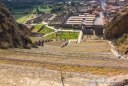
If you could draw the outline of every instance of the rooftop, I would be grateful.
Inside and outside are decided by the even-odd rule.
[[[69,17],[69,18],[66,23],[67,24],[82,24],[89,25],[93,25],[94,21],[96,17],[95,15],[91,14],[86,14],[88,15],[83,15],[73,16]]]

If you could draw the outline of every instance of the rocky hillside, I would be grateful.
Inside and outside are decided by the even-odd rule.
[[[29,38],[25,36],[28,35],[29,35],[30,37],[31,33],[26,26],[22,24],[18,24],[13,17],[6,7],[1,3],[0,4],[0,48],[4,48],[15,47],[26,48],[30,43],[31,45],[31,42]]]
[[[126,34],[124,34],[120,37],[119,38],[114,40],[113,43],[116,47],[117,46],[118,51],[122,54],[128,54],[128,34],[124,33]]]
[[[104,35],[106,39],[114,38],[118,38],[119,37],[123,35],[121,34],[124,34],[128,29],[128,13],[123,13],[125,14],[121,13],[123,14],[120,13],[118,14],[117,14],[113,20],[106,25],[105,35],[104,33]]]
[[[127,54],[128,52],[128,10],[127,12],[128,8],[124,8],[126,9],[121,11],[114,17],[115,18],[104,27],[106,27],[105,30],[106,28],[104,35],[105,38],[108,39],[114,39],[112,38],[116,39],[112,42],[117,46],[119,52],[123,54]]]

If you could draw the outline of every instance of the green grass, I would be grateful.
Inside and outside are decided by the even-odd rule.
[[[50,13],[51,9],[50,8],[44,9],[39,6],[39,10],[42,12],[46,13]]]
[[[57,35],[57,39],[77,39],[79,34],[78,32],[60,32],[58,36]],[[45,37],[44,38],[54,39],[56,37],[56,33],[50,35]]]
[[[45,26],[39,33],[43,34],[47,34],[53,31],[51,28]],[[36,27],[31,31],[34,32],[38,33],[38,30],[44,25],[42,24],[38,24],[33,26]]]
[[[30,11],[30,12],[34,10],[36,8],[31,8],[29,9],[15,9],[11,11],[14,12],[23,12]]]
[[[32,32],[36,32],[44,25],[42,24],[38,24],[33,26],[35,27],[32,31]]]
[[[31,18],[33,18],[33,15],[32,14],[30,15],[16,14],[12,16],[14,17],[14,18],[17,22],[22,23],[30,19]]]
[[[52,29],[48,27],[45,26],[44,29],[39,32],[39,33],[43,34],[46,34],[52,32]]]
[[[27,9],[15,9],[11,11],[14,12],[18,13],[17,12],[22,14],[14,14],[13,16],[16,21],[20,23],[22,23],[30,19],[31,18],[33,18],[33,15],[32,14],[28,14],[28,16],[26,13],[26,15],[22,13],[27,12],[36,13],[36,6],[33,6],[33,8]],[[50,13],[51,9],[52,8],[47,7],[47,9],[44,9],[39,6],[39,10],[42,12],[46,13]]]
[[[33,8],[27,9],[13,9],[12,12],[16,12],[20,13],[27,12],[36,13],[36,6],[33,6]],[[41,8],[41,6],[38,6],[39,10],[40,11],[45,13],[49,13],[51,10],[52,9],[48,7],[45,9]]]
[[[49,35],[43,38],[48,39],[55,39],[56,35],[55,33],[50,35]]]
[[[13,15],[14,19],[17,20],[22,17],[26,16],[27,15],[22,15],[17,14]]]
[[[78,32],[61,32],[58,37],[60,39],[77,39],[79,34]]]

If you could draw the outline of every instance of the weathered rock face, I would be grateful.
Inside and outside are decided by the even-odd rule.
[[[128,13],[124,13],[126,14],[119,14],[116,16],[115,17],[111,22],[106,25],[105,35],[104,33],[104,35],[106,39],[114,38],[118,38],[119,37],[128,30]]]
[[[28,27],[23,24],[18,24],[18,26],[23,33],[24,34],[27,36],[32,36],[32,32],[30,31]]]
[[[126,7],[125,11],[122,12],[122,11],[118,14],[117,14],[113,20],[109,23],[107,24],[105,30],[106,28],[104,35],[105,38],[108,39],[114,38],[116,39],[112,42],[117,46],[118,51],[122,54],[128,54],[128,11],[126,10],[128,10]]]
[[[16,47],[21,47],[21,48],[25,47],[23,48],[27,47],[28,44],[31,44],[31,41],[24,35],[31,35],[31,33],[28,29],[27,31],[27,27],[21,24],[18,24],[13,17],[6,7],[1,3],[0,4],[0,48]]]

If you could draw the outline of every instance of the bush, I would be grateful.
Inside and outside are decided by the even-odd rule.
[[[3,49],[8,49],[9,47],[9,43],[5,42],[1,42],[3,43],[0,43],[0,48]]]
[[[123,35],[123,36],[118,39],[113,41],[114,43],[114,45],[118,46],[123,43],[127,38],[128,40],[128,35],[126,34]]]
[[[125,38],[120,38],[118,42],[119,44],[124,42],[125,40]]]
[[[31,49],[32,45],[30,44],[26,44],[28,45],[24,48],[27,49]]]

